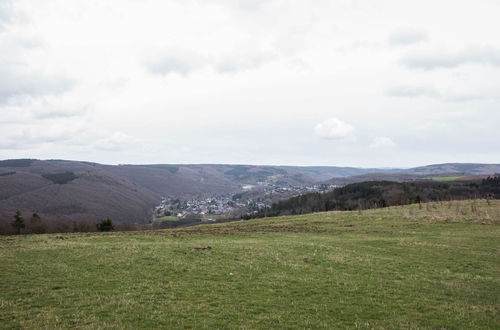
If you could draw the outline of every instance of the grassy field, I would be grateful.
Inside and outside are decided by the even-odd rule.
[[[159,231],[45,235],[0,238],[0,328],[207,328],[387,328],[392,329],[411,328],[500,329],[500,202],[483,200],[424,204],[357,212],[334,212],[256,220]]]
[[[450,176],[448,177],[433,177],[432,180],[435,181],[454,181],[464,177],[465,176]]]

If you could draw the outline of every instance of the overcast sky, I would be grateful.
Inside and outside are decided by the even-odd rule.
[[[405,167],[444,162],[500,162],[500,0],[317,0],[311,1],[253,0],[0,0],[0,159],[16,158],[69,159],[110,163],[214,163],[296,165],[344,165],[368,167]]]

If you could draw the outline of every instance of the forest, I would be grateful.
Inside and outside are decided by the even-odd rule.
[[[407,182],[372,181],[350,184],[326,193],[311,193],[294,197],[278,202],[267,208],[255,214],[244,215],[244,219],[276,216],[301,214],[337,210],[360,210],[435,201],[442,201],[472,199],[500,199],[500,176],[491,176],[481,180],[438,182],[430,180],[423,180]]]

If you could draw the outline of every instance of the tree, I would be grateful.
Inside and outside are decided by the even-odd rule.
[[[103,220],[99,223],[96,225],[98,230],[101,231],[110,231],[114,230],[114,225],[113,227],[112,220],[108,218],[104,220]]]
[[[32,214],[32,215],[29,222],[28,228],[31,233],[35,233],[40,234],[45,232],[46,230],[44,223],[42,223],[41,218],[36,212]]]
[[[21,232],[21,229],[26,227],[25,226],[24,220],[20,211],[18,210],[17,210],[14,216],[14,221],[10,224],[16,229],[18,236]]]

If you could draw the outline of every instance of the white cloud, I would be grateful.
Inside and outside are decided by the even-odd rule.
[[[251,69],[256,69],[263,65],[264,63],[269,62],[278,58],[278,56],[272,52],[258,51],[249,51],[240,51],[232,53],[223,57],[216,62],[214,66],[216,70],[221,73],[236,72]]]
[[[402,64],[409,68],[416,69],[431,70],[441,68],[454,68],[466,64],[479,64],[496,66],[500,66],[500,49],[489,46],[471,46],[455,52],[450,52],[436,51],[417,54],[412,54],[405,57],[401,60]]]
[[[388,137],[384,136],[379,136],[381,137],[375,137],[372,142],[369,146],[371,148],[392,148],[397,146],[397,145],[393,140]]]
[[[110,136],[99,140],[93,145],[97,148],[107,151],[123,151],[129,148],[133,148],[138,141],[137,139],[133,137],[122,132],[117,131]]]
[[[452,102],[459,103],[500,99],[500,95],[495,95],[490,93],[478,92],[473,93],[465,92],[442,92],[431,85],[402,85],[387,89],[385,93],[387,96],[394,97],[417,98],[426,97],[447,102]]]
[[[0,2],[0,31],[11,21],[12,9],[12,4],[10,0],[3,0],[1,1]]]
[[[439,96],[439,93],[435,87],[431,85],[421,85],[417,86],[404,85],[391,88],[386,91],[386,95],[390,96],[403,97],[435,97]]]
[[[145,61],[145,66],[150,73],[164,75],[175,73],[185,76],[197,70],[210,69],[219,73],[235,73],[247,70],[256,69],[268,62],[277,60],[281,57],[274,51],[261,49],[257,42],[247,41],[248,44],[239,45],[233,49],[223,50],[219,50],[210,54],[202,55],[192,50],[178,50],[163,51],[148,57]]]
[[[12,65],[8,66],[4,64],[3,68],[0,64],[0,104],[12,101],[16,98],[31,97],[37,97],[47,95],[55,95],[60,94],[72,88],[74,83],[70,79],[59,76],[55,74],[53,75],[35,72],[37,71],[24,65]]]
[[[389,38],[389,43],[392,45],[397,45],[406,46],[430,40],[426,31],[415,29],[411,29],[405,28],[407,29],[400,29],[392,33]]]
[[[451,161],[468,161],[467,155],[481,152],[492,156],[484,162],[500,162],[498,150],[500,113],[499,20],[500,2],[491,0],[463,1],[404,1],[193,0],[122,0],[118,6],[115,0],[86,1],[74,0],[0,0],[0,147],[17,148],[0,150],[0,158],[32,157],[84,159],[108,163],[183,162],[280,163],[317,165],[406,166],[434,161],[437,157]],[[376,148],[367,148],[374,136],[397,137],[398,165]],[[418,129],[430,122],[447,122],[446,132],[438,128]],[[460,112],[467,113],[467,119],[445,120]],[[330,143],[328,139],[339,140],[343,143]],[[366,143],[351,143],[356,138]],[[332,116],[337,118],[317,124]],[[326,155],[325,148],[335,149]],[[442,12],[448,13],[444,22]],[[413,150],[421,150],[417,157]]]
[[[170,50],[155,55],[144,62],[149,72],[154,74],[167,75],[170,73],[176,73],[182,75],[186,75],[206,65],[207,59],[193,51],[188,51]]]
[[[353,127],[345,122],[333,117],[322,122],[317,124],[314,129],[315,134],[320,137],[324,139],[330,139],[335,140],[344,139],[352,136],[353,131]]]

